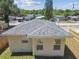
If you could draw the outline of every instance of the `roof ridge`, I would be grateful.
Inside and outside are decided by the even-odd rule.
[[[29,34],[29,35],[34,33],[42,28],[46,26],[45,24],[44,26],[40,27]]]
[[[44,27],[48,25],[46,22],[47,21],[43,20],[38,19],[41,21],[45,21],[45,22],[42,22],[46,25],[43,25],[41,28],[41,26],[32,32],[31,31],[29,35],[34,33]],[[36,18],[36,20],[37,20],[37,19]]]

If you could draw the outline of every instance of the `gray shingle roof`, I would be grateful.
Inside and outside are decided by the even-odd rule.
[[[69,33],[65,31],[58,26],[54,23],[49,21],[43,20],[38,20],[37,19],[33,20],[24,22],[17,26],[1,34],[4,35],[24,35],[37,36],[55,36],[64,37],[69,36]]]

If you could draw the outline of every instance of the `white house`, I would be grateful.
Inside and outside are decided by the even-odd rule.
[[[1,33],[4,29],[8,28],[7,22],[6,24],[4,21],[0,21],[0,29]]]
[[[28,14],[28,15],[24,17],[25,22],[26,21],[32,20],[36,17],[35,16],[34,14]]]
[[[44,16],[40,16],[42,15],[38,16],[37,15],[36,19],[44,19],[46,17]]]
[[[65,44],[65,39],[69,37],[69,33],[65,31],[54,23],[46,20],[35,20],[37,19],[33,20],[21,23],[21,24],[1,34],[4,36],[7,36],[9,44],[9,45],[11,52],[15,53],[16,52],[31,52],[34,54],[32,55],[39,56],[64,56]]]
[[[23,17],[21,16],[9,16],[9,24],[10,26],[14,26],[18,25],[24,21]]]

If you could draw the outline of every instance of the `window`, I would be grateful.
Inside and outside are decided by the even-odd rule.
[[[54,45],[54,50],[60,50],[60,45]]]
[[[59,39],[55,39],[55,42],[53,46],[55,47],[52,49],[56,50],[60,50],[61,46],[61,40]]]
[[[22,43],[28,43],[28,40],[22,40]]]
[[[2,27],[0,25],[0,30],[2,30]]]
[[[38,39],[37,50],[43,50],[43,43],[40,39],[39,41]]]
[[[60,39],[56,39],[55,42],[55,44],[61,44],[61,40]]]
[[[43,45],[37,45],[37,50],[43,50]]]

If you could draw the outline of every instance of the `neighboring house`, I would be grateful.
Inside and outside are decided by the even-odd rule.
[[[12,53],[23,52],[31,52],[34,54],[32,55],[39,56],[64,56],[65,46],[65,42],[66,38],[70,37],[69,36],[69,33],[65,31],[54,23],[46,20],[42,20],[36,19],[35,20],[24,22],[21,24],[3,33],[2,32],[2,36],[7,36],[9,44],[10,49]]]
[[[7,28],[8,28],[8,26],[4,21],[0,21],[0,31],[2,31]]]
[[[74,37],[79,40],[79,25],[78,27],[74,27],[70,28],[70,33],[72,33],[73,37]]]
[[[10,26],[14,26],[18,25],[24,21],[23,17],[15,16],[9,16],[9,21],[10,19],[9,24]]]
[[[78,22],[72,23],[66,23],[62,22],[60,23],[56,23],[57,25],[61,27],[65,30],[71,32],[69,30],[73,27],[79,27],[79,23]]]
[[[25,19],[21,16],[16,16],[16,20],[18,20],[18,22],[23,22],[24,20]]]
[[[72,27],[70,30],[70,32],[73,37],[72,38],[71,37],[69,41],[67,41],[67,43],[69,47],[73,53],[76,57],[76,59],[79,59],[79,26],[75,27]]]
[[[0,36],[0,53],[4,52],[2,51],[3,49],[8,47],[8,44],[7,37],[3,36]]]
[[[40,16],[42,15],[38,16],[37,15],[36,19],[44,19],[46,17],[44,16]]]
[[[78,21],[79,21],[79,16],[68,16],[69,18],[69,20]]]
[[[62,22],[60,21],[65,21],[65,17],[63,16],[56,16],[56,18],[60,20],[57,21]]]
[[[56,22],[60,22],[64,21],[65,17],[63,16],[55,16],[49,20],[52,20],[50,21]]]
[[[33,14],[29,14],[26,16],[9,16],[9,21],[10,19],[9,24],[10,26],[14,26],[18,25],[23,22],[26,21],[27,21],[31,20],[35,18],[35,15]]]
[[[27,21],[31,20],[35,18],[35,15],[33,14],[29,14],[23,18],[25,19],[23,20]]]

